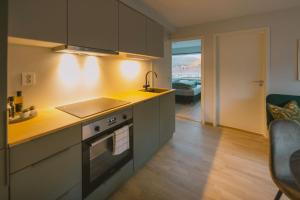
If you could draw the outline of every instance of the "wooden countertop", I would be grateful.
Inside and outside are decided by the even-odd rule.
[[[175,90],[170,90],[160,93],[151,93],[139,91],[132,91],[120,93],[115,94],[107,97],[118,99],[125,101],[132,102],[124,106],[120,107],[104,112],[82,119],[73,116],[64,112],[58,110],[54,108],[47,109],[38,111],[38,116],[30,120],[14,124],[8,125],[8,145],[11,147],[24,143],[55,132],[62,129],[78,124],[80,124],[89,120],[103,116],[116,111],[133,105],[150,99],[158,97],[165,94],[173,92]]]

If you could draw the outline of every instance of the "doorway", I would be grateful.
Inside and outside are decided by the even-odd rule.
[[[172,88],[176,90],[175,94],[176,104],[176,116],[182,118],[198,122],[201,122],[201,99],[202,77],[201,69],[202,57],[202,43],[201,39],[192,39],[188,40],[172,41]]]
[[[214,124],[218,125],[243,130],[249,132],[260,134],[266,134],[266,105],[265,101],[266,93],[266,79],[268,60],[267,41],[268,31],[264,29],[260,29],[258,30],[253,30],[236,32],[219,34],[215,36],[215,81],[216,85],[215,98],[215,110],[216,108]]]

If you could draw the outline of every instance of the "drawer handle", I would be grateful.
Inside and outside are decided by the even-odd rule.
[[[69,147],[67,148],[57,152],[56,153],[49,156],[37,162],[30,165],[30,167],[34,167],[39,164],[40,164],[45,161],[61,154],[67,151],[73,147]]]

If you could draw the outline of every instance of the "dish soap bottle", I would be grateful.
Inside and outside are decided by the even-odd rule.
[[[23,102],[22,91],[17,91],[17,96],[15,98],[15,109],[16,113],[18,113],[22,112],[23,108]]]
[[[9,114],[10,116],[10,118],[14,118],[15,116],[15,110],[14,97],[12,96],[11,95],[8,99],[9,104],[10,108]]]

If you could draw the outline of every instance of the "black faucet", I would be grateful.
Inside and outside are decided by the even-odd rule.
[[[148,71],[146,74],[145,79],[145,85],[143,85],[143,88],[145,88],[146,92],[150,86],[150,85],[148,81],[148,76],[151,72],[152,73],[154,74],[156,78],[158,77],[156,72],[152,71]]]

